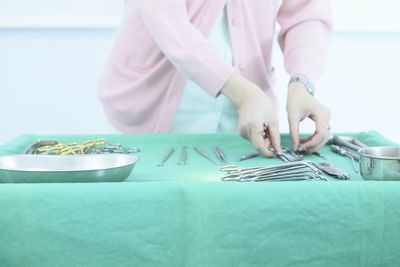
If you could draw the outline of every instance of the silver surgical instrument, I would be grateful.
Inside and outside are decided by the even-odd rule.
[[[201,149],[197,147],[193,147],[194,150],[203,157],[207,159],[213,163],[217,165],[219,164],[215,161]]]
[[[331,176],[335,178],[344,180],[349,178],[348,173],[343,170],[329,163],[314,163],[315,166],[319,168],[326,173]]]
[[[306,148],[305,144],[300,144],[300,145],[297,151],[296,152],[297,155],[314,155],[323,159],[326,160],[326,159],[320,152],[316,151],[312,152],[308,151],[307,146]]]
[[[358,169],[355,160],[359,161],[359,157],[350,152],[345,149],[335,145],[331,145],[331,150],[336,153],[340,155],[345,156],[351,159],[352,163],[353,163],[353,167],[355,172],[358,173]]]
[[[290,181],[313,180],[327,180],[321,175],[321,171],[312,164],[312,162],[304,161],[297,161],[295,162],[286,162],[282,164],[267,166],[263,166],[246,168],[242,168],[235,165],[227,165],[221,167],[221,171],[227,172],[221,179],[223,181],[251,182],[272,181]]]
[[[170,148],[167,152],[162,161],[162,162],[157,165],[157,167],[161,167],[164,166],[164,165],[168,160],[174,152],[174,148]]]
[[[179,165],[186,165],[187,157],[187,147],[185,146],[183,146],[181,152],[180,159],[181,160],[176,163]]]
[[[309,161],[306,161],[313,165],[317,168],[331,176],[338,179],[348,179],[348,174],[343,170],[331,164],[327,163],[317,163]],[[286,154],[279,154],[278,157],[279,158],[284,161],[287,162],[296,162],[295,160],[291,160]]]
[[[214,146],[213,149],[213,151],[216,156],[222,164],[226,164],[227,163],[225,155],[221,148],[217,146]]]
[[[247,160],[253,158],[260,156],[261,155],[257,152],[252,153],[248,154],[247,154],[239,157],[238,160],[239,161]]]
[[[349,140],[348,141],[346,137],[337,136],[333,136],[332,141],[331,139],[332,144],[350,149],[354,151],[358,151],[361,148],[366,147],[368,147],[356,138],[352,138]]]

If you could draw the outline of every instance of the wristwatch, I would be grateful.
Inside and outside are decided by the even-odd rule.
[[[301,75],[294,75],[290,80],[289,85],[294,82],[298,82],[302,83],[310,94],[313,95],[315,94],[315,88],[314,86],[305,76]]]

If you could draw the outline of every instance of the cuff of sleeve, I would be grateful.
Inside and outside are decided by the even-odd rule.
[[[224,61],[220,62],[211,62],[214,64],[205,64],[200,66],[196,65],[200,68],[198,68],[192,72],[194,74],[190,78],[197,83],[209,94],[214,97],[217,97],[220,93],[220,91],[225,84],[236,70],[235,68]]]
[[[303,48],[294,49],[290,54],[286,56],[285,65],[287,72],[292,76],[297,74],[301,74],[307,77],[310,81],[314,82],[320,77],[322,73],[324,68],[324,64],[325,60],[315,52],[311,50]]]

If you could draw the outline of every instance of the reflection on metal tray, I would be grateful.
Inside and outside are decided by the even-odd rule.
[[[0,183],[73,183],[96,182],[120,182],[125,180],[131,173],[135,164],[140,158],[131,155],[115,154],[108,154],[106,155],[68,155],[64,156],[44,155],[9,155],[0,157]]]

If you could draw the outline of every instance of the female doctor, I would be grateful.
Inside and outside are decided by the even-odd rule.
[[[270,146],[280,153],[280,138],[273,87],[273,68],[270,62],[276,21],[281,25],[278,39],[283,55],[286,69],[291,77],[288,87],[286,106],[293,148],[297,150],[301,144],[310,151],[315,151],[325,144],[329,137],[330,110],[315,98],[313,83],[320,75],[323,70],[332,30],[332,21],[329,0],[153,0],[132,0],[128,2],[116,42],[99,83],[99,96],[107,116],[114,127],[125,133],[156,132],[232,132],[238,130],[263,156],[273,156]],[[308,117],[315,121],[315,133],[305,140],[299,139],[299,122]]]

